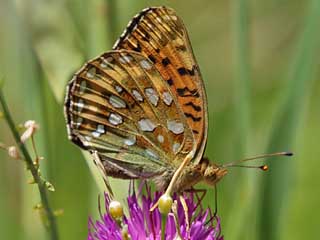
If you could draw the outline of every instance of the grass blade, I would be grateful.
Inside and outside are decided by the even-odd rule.
[[[307,100],[307,94],[312,84],[313,75],[315,72],[315,57],[316,52],[314,50],[319,39],[317,32],[320,26],[320,1],[314,0],[310,4],[308,13],[303,31],[297,45],[295,56],[288,72],[288,80],[287,85],[284,89],[282,94],[283,98],[282,104],[279,108],[278,115],[274,122],[272,134],[267,148],[269,152],[276,151],[280,149],[286,150],[292,148],[296,141],[295,137],[298,131],[298,127],[305,104]],[[258,239],[280,239],[280,236],[282,220],[281,216],[286,216],[285,211],[285,206],[290,190],[290,182],[294,176],[294,162],[280,161],[275,160],[270,163],[272,171],[270,174],[263,178],[260,192],[261,202],[259,218],[260,220],[260,230]]]
[[[251,111],[250,102],[251,83],[250,76],[251,69],[250,68],[251,63],[250,54],[250,46],[249,35],[250,37],[249,12],[250,8],[247,0],[241,0],[235,2],[233,6],[234,19],[233,23],[234,29],[234,58],[235,62],[234,71],[234,108],[236,131],[236,147],[235,151],[238,159],[247,155],[250,142]],[[228,232],[228,238],[233,239],[239,238],[243,228],[244,220],[248,214],[248,204],[252,204],[251,195],[249,194],[254,186],[250,183],[254,183],[251,178],[255,176],[249,173],[239,172],[237,177],[239,180],[237,188],[233,193],[237,200],[232,202],[232,209],[229,211],[232,212],[232,216],[226,226],[226,232]],[[246,192],[245,197],[238,199],[238,196],[243,195],[242,192]],[[251,179],[248,181],[248,176]],[[240,209],[239,206],[243,206]]]

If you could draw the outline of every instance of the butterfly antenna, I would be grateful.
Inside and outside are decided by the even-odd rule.
[[[278,153],[264,154],[255,156],[239,160],[228,163],[221,166],[223,168],[232,167],[236,167],[253,168],[260,169],[264,171],[266,171],[268,170],[268,166],[266,165],[257,166],[245,165],[241,165],[241,163],[258,159],[273,157],[278,156],[293,156],[293,153],[291,152],[276,152]]]

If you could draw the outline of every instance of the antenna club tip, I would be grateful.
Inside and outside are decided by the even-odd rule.
[[[268,171],[269,169],[270,168],[266,165],[264,165],[259,168],[264,171]]]
[[[294,155],[293,152],[284,152],[284,155],[287,156],[293,156]]]

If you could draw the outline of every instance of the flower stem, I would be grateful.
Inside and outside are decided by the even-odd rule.
[[[3,111],[3,115],[5,119],[8,124],[10,129],[17,144],[24,157],[27,167],[30,171],[34,179],[34,182],[37,184],[43,208],[47,217],[48,223],[47,229],[49,233],[51,240],[59,240],[56,221],[54,213],[50,207],[47,192],[46,181],[40,177],[38,169],[34,164],[32,159],[25,145],[20,140],[20,136],[15,126],[15,124],[12,118],[7,105],[1,87],[0,89],[0,103]]]
[[[166,224],[167,214],[161,214],[161,240],[165,240],[165,236]]]

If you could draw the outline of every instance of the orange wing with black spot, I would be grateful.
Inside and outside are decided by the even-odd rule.
[[[176,14],[174,10],[166,7],[152,7],[144,10],[133,18],[126,30],[115,44],[114,49],[129,49],[140,53],[151,61],[170,87],[171,90],[176,97],[183,111],[189,125],[193,132],[197,151],[197,155],[194,159],[195,163],[199,162],[203,154],[207,138],[208,119],[206,94],[198,65],[195,59],[186,29],[182,21]]]

